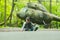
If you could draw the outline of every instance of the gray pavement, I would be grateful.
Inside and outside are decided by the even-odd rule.
[[[28,31],[30,32],[26,31],[25,33],[25,31],[21,32],[0,32],[0,40],[60,40],[60,31],[51,31],[47,30],[49,31]]]
[[[0,40],[60,40],[60,30],[56,29],[43,29],[36,31],[21,31],[21,29],[19,28],[0,28]]]

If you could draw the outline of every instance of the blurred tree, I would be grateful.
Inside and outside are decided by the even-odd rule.
[[[38,3],[42,3],[43,0],[38,0]]]
[[[58,22],[56,22],[56,26],[58,30]],[[58,0],[56,0],[56,7],[57,5]],[[56,14],[58,10],[56,8]]]
[[[10,18],[10,23],[11,25],[12,16],[12,12],[13,14],[15,3],[14,5],[14,0],[12,0],[12,8]]]
[[[4,11],[5,9],[4,16],[4,23],[5,21],[4,27],[6,27],[6,0],[5,0],[5,4]]]
[[[50,13],[52,13],[52,0],[50,0]]]

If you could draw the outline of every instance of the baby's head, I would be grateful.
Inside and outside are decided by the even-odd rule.
[[[26,17],[26,22],[29,23],[30,23],[30,17]]]

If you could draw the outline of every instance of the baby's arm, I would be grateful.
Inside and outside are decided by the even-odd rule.
[[[24,31],[24,27],[26,22],[24,22],[22,27],[22,31]]]

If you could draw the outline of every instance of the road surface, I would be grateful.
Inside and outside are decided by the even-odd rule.
[[[46,30],[34,31],[25,31],[21,32],[23,31],[17,31],[19,32],[15,31],[14,33],[14,31],[6,32],[7,31],[3,32],[0,32],[0,40],[60,40],[60,31],[59,30],[55,30],[45,29]],[[6,28],[5,30],[7,30]],[[10,30],[11,30],[11,29],[10,28]],[[15,29],[14,28],[14,30],[15,30]]]

